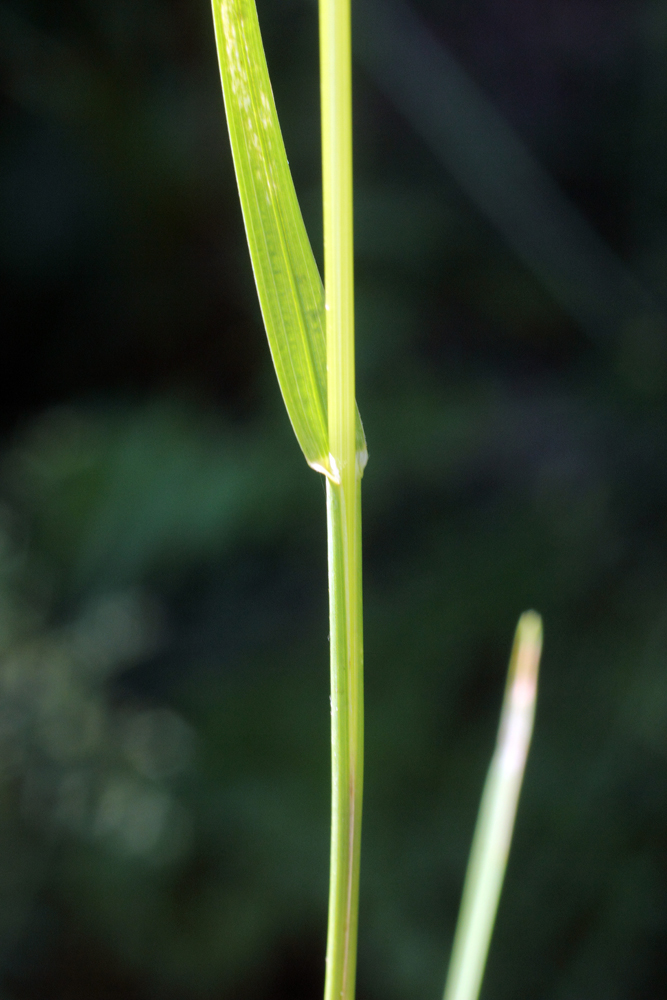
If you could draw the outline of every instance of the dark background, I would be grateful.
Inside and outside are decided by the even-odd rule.
[[[415,35],[404,10],[355,1],[355,127],[358,395],[371,455],[364,481],[367,755],[358,993],[361,1000],[440,996],[477,803],[491,751],[512,633],[520,611],[533,606],[545,617],[545,648],[535,736],[483,997],[576,1000],[659,997],[667,985],[667,3],[661,0],[411,0],[426,32]],[[323,984],[328,848],[328,666],[323,485],[302,460],[282,408],[259,318],[228,146],[209,8],[203,0],[3,0],[0,4],[0,313],[2,317],[0,544],[0,957],[2,1000],[196,1000],[318,997]],[[316,10],[307,0],[260,0],[259,13],[290,161],[317,257],[321,240]]]

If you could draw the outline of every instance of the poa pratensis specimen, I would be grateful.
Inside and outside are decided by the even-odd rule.
[[[324,234],[324,287],[308,239],[290,173],[270,83],[254,0],[211,0],[227,121],[244,221],[260,305],[278,381],[292,427],[309,466],[326,478],[331,676],[332,820],[325,1000],[353,1000],[355,989],[363,775],[363,658],[361,544],[361,481],[368,456],[364,432],[356,405],[355,384],[350,0],[319,0]],[[505,869],[532,726],[541,642],[541,620],[531,611],[518,621],[498,741],[483,794],[464,889],[444,1000],[475,1000],[479,992]]]

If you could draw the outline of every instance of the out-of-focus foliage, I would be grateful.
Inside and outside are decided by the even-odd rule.
[[[264,347],[226,142],[207,4],[4,1],[0,6],[3,129],[0,139],[0,300],[4,330],[0,586],[0,986],[8,999],[317,996],[322,986],[328,852],[328,657],[322,484],[303,464],[281,407]],[[439,996],[477,804],[492,745],[511,635],[520,610],[533,605],[545,616],[545,651],[534,743],[485,988],[487,998],[654,998],[667,984],[667,671],[667,338],[658,317],[639,317],[616,337],[592,342],[565,315],[415,136],[384,94],[360,72],[356,85],[359,394],[371,456],[365,479],[367,742],[359,997]],[[665,289],[664,128],[664,3],[479,3],[417,4],[435,38],[450,48],[588,221],[657,300]],[[259,10],[286,144],[314,246],[319,238],[316,26],[310,5],[262,0]]]

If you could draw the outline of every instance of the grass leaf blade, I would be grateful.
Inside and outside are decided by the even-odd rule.
[[[240,198],[260,304],[278,380],[295,434],[309,464],[329,472],[325,373],[326,357],[322,320],[323,296],[321,281],[299,209],[280,130],[263,49],[254,0],[213,0],[213,14],[225,105]]]
[[[326,355],[323,287],[303,221],[290,172],[269,78],[254,0],[213,0],[213,17],[227,119],[244,220],[258,295],[277,377],[292,426],[309,465],[336,481],[338,477],[329,456],[326,375]],[[360,464],[364,464],[365,439],[358,419]]]
[[[539,665],[542,645],[542,621],[537,613],[531,611],[522,614],[517,627],[511,657],[496,747],[484,788],[470,854],[443,1000],[477,1000],[482,980],[506,867],[533,725]]]

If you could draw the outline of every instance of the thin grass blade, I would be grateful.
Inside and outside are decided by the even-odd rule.
[[[292,426],[309,465],[338,483],[338,473],[329,456],[327,403],[324,293],[322,283],[307,235],[290,172],[273,97],[254,0],[213,0],[212,6],[225,107],[242,210],[260,304],[279,384]],[[361,422],[357,417],[357,448],[363,468],[366,447]]]
[[[512,651],[496,749],[489,770],[482,797],[467,870],[444,996],[444,1000],[477,1000],[481,985],[510,848],[518,802],[533,726],[538,674],[542,643],[542,624],[540,616],[534,612],[525,612],[519,620]]]

